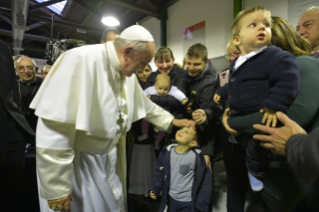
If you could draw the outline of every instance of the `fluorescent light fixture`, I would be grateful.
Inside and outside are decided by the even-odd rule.
[[[101,22],[105,25],[111,27],[119,26],[120,24],[120,22],[115,18],[111,16],[103,16]]]

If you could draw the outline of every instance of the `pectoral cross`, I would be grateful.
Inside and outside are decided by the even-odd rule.
[[[122,133],[123,129],[123,126],[124,120],[121,114],[121,112],[119,112],[119,119],[117,121],[117,125],[121,126],[120,127],[118,131],[116,132],[118,133]]]

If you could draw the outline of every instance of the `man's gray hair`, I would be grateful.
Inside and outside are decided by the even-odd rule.
[[[319,6],[312,6],[308,8],[302,12],[301,17],[305,14],[309,12],[317,11],[315,12],[319,13]]]
[[[53,67],[50,65],[46,65],[41,69],[41,73],[43,73],[43,70],[48,67]]]
[[[134,47],[133,48],[133,54],[137,55],[139,53],[142,51],[146,51],[147,47],[146,42],[142,41],[132,41],[123,39],[118,37],[114,42],[115,49],[120,50],[128,46]]]
[[[24,55],[16,55],[14,56],[13,57],[14,62],[15,61],[20,58],[26,56]]]
[[[17,67],[17,63],[21,60],[27,59],[31,60],[31,61],[33,65],[33,68],[34,72],[37,66],[36,62],[32,59],[31,58],[26,56],[23,56],[19,58],[15,61],[14,66],[15,70]]]

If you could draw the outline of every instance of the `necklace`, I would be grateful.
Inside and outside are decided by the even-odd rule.
[[[119,112],[119,119],[117,120],[117,124],[120,125],[120,128],[118,132],[122,132],[122,131],[124,120],[122,116],[122,87],[123,77],[121,73],[115,73],[120,75],[120,83],[117,83],[117,77],[116,79],[115,75],[111,69],[113,80],[116,85],[116,94],[114,91],[114,94],[118,108]],[[118,85],[120,84],[120,88],[118,88]]]
[[[22,109],[23,115],[30,115],[30,114],[27,110],[27,109],[24,104],[23,101],[21,93],[21,86],[20,88],[21,84],[20,86],[21,82],[21,78],[19,81],[19,92],[20,98]],[[27,106],[31,100],[34,93],[37,87],[37,85],[38,81],[36,79],[35,83],[36,81],[36,85],[31,94],[27,102],[26,103]]]

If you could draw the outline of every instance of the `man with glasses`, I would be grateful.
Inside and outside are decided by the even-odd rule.
[[[26,56],[22,56],[16,60],[14,64],[17,75],[18,74],[19,78],[17,82],[18,84],[18,92],[21,104],[23,114],[34,132],[36,131],[37,123],[37,117],[34,113],[36,111],[28,107],[36,94],[43,80],[36,75],[38,68],[35,62],[30,58]],[[27,207],[29,211],[39,211],[39,205],[37,185],[36,169],[35,150],[35,141],[34,136],[32,140],[26,140],[27,144],[26,160],[25,161],[26,165],[25,176],[26,195],[25,198],[27,203],[26,207]]]
[[[319,60],[319,6],[312,6],[304,11],[301,16],[296,27],[297,32],[299,33],[301,37],[305,38],[310,43],[313,53],[316,53],[315,57],[316,56]]]
[[[31,58],[24,56],[15,61],[15,70],[19,77],[18,82],[18,89],[21,102],[22,110],[23,113],[32,129],[35,131],[36,129],[37,122],[37,118],[34,114],[34,110],[29,108],[29,106],[32,100],[36,94],[43,80],[40,78],[35,76],[38,69],[37,65],[36,64]]]

